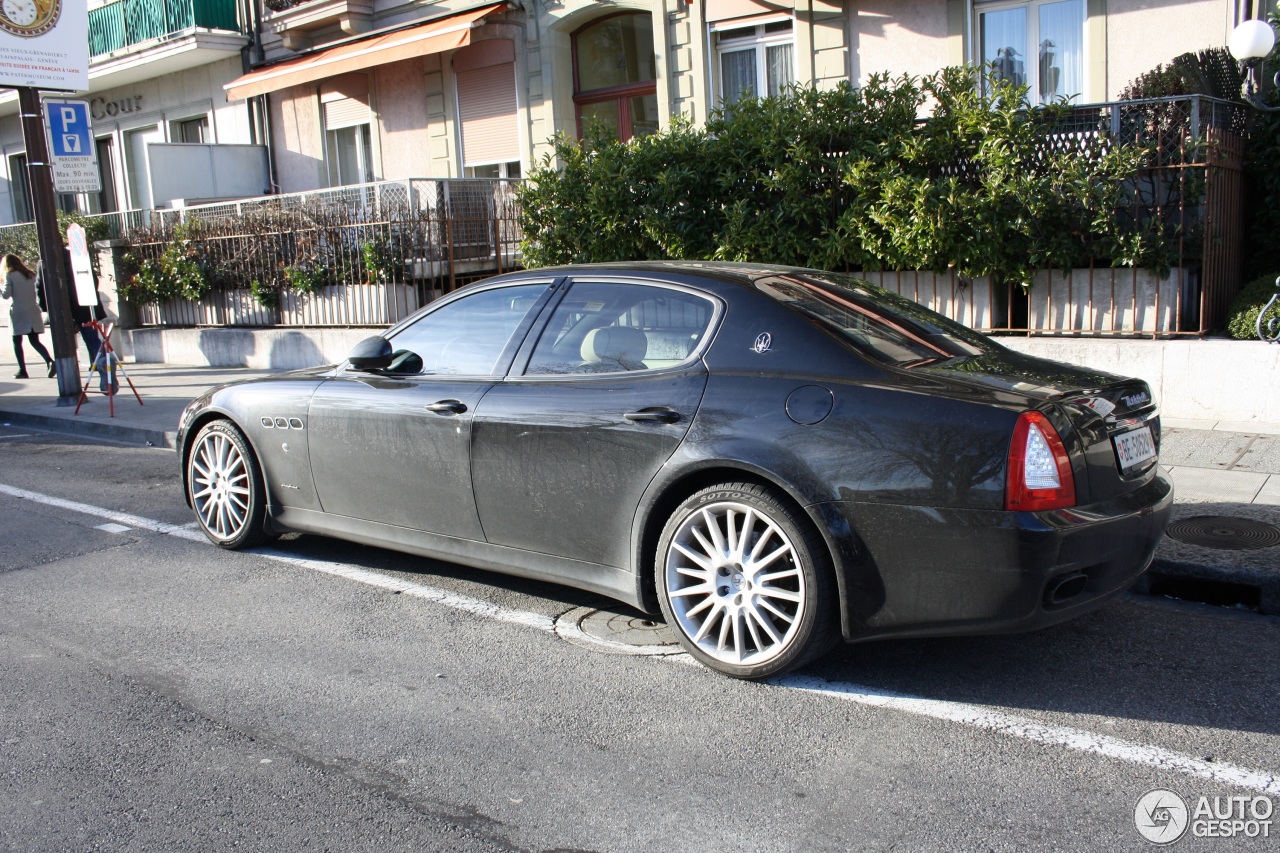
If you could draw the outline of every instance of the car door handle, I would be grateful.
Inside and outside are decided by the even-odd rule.
[[[625,413],[623,418],[632,422],[658,422],[666,424],[673,424],[679,421],[681,416],[678,412],[666,407],[650,407],[638,411]]]
[[[428,411],[440,414],[461,414],[467,412],[467,406],[458,400],[443,400],[425,406]]]

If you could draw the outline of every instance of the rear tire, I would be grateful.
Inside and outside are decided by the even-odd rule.
[[[662,531],[655,562],[656,586],[663,614],[685,648],[704,665],[734,678],[755,679],[781,674],[826,653],[838,638],[837,604],[828,552],[810,523],[772,490],[756,484],[734,483],[707,487],[688,498],[673,513]]]
[[[195,437],[187,462],[187,481],[188,497],[200,527],[210,540],[221,547],[234,550],[259,544],[268,538],[264,528],[266,499],[261,470],[255,455],[242,433],[228,420],[215,420],[205,425]]]

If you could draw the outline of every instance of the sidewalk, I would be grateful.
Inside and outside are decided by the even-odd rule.
[[[1158,547],[1155,564],[1138,585],[1141,592],[1259,610],[1270,615],[1280,615],[1280,543],[1280,526],[1280,424],[1237,423],[1164,419],[1161,461],[1177,487],[1174,523]],[[141,406],[122,377],[113,417],[109,417],[108,400],[93,385],[78,415],[74,405],[58,406],[58,380],[46,378],[38,356],[28,362],[30,380],[13,379],[16,366],[11,350],[0,354],[0,424],[91,436],[140,446],[173,447],[178,416],[186,404],[210,386],[279,372],[244,368],[217,368],[160,364],[124,364],[125,370],[141,396]]]

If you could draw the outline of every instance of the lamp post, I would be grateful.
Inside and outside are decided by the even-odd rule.
[[[1244,21],[1235,28],[1230,36],[1228,46],[1231,53],[1244,67],[1246,78],[1245,100],[1257,109],[1269,111],[1280,110],[1280,105],[1272,106],[1265,104],[1258,90],[1256,83],[1263,60],[1271,51],[1275,43],[1275,33],[1268,22],[1256,19]],[[1280,88],[1280,71],[1276,76],[1276,85]]]

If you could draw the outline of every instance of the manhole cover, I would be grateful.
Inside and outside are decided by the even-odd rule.
[[[1203,516],[1180,519],[1170,524],[1166,532],[1169,537],[1182,543],[1223,550],[1251,550],[1280,545],[1280,529],[1273,525],[1244,518],[1220,516]]]
[[[556,622],[556,632],[563,638],[576,644],[620,654],[645,655],[669,655],[683,652],[671,630],[664,624],[639,614],[627,614],[589,608],[578,608],[559,617]]]

